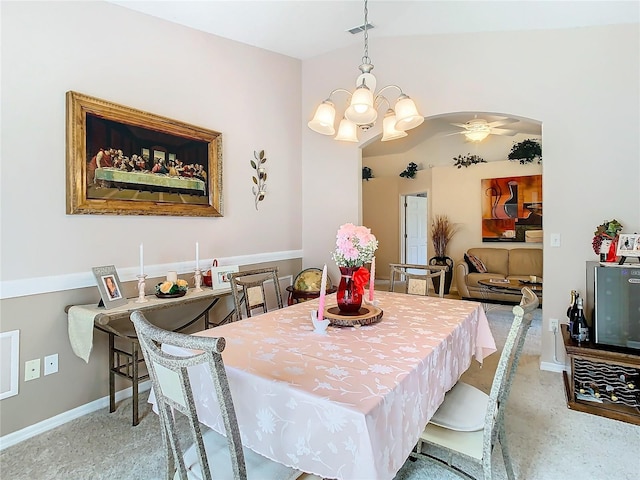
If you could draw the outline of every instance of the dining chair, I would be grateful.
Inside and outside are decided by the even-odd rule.
[[[497,442],[501,445],[508,480],[515,479],[508,448],[504,422],[504,412],[526,336],[532,321],[532,312],[538,307],[539,299],[527,286],[522,291],[523,296],[520,304],[513,307],[514,319],[501,354],[489,395],[463,382],[459,382],[446,394],[445,399],[422,433],[411,457],[426,457],[467,478],[473,478],[470,474],[451,464],[453,455],[460,455],[474,460],[482,465],[484,480],[492,479],[491,454]],[[448,461],[432,453],[424,451],[425,445],[439,447],[449,454]]]
[[[390,264],[390,283],[389,292],[395,292],[395,282],[404,282],[404,293],[408,294],[428,296],[430,289],[429,284],[430,280],[433,286],[433,290],[440,298],[444,297],[444,290],[446,266],[409,264]],[[436,293],[436,284],[433,280],[439,278],[439,287]],[[422,270],[422,272],[414,272],[417,270]]]
[[[167,479],[243,479],[252,478],[280,480],[292,480],[301,476],[300,472],[266,458],[242,446],[240,433],[223,360],[221,353],[225,347],[225,338],[218,338],[193,336],[165,330],[151,324],[140,311],[134,311],[131,316],[148,369],[158,406],[163,444],[165,449]],[[199,365],[205,366],[204,371],[211,376],[224,425],[225,436],[205,427],[200,424],[194,400],[192,383],[188,372],[190,368]],[[162,345],[172,345],[192,351],[184,356],[171,355],[162,350]],[[178,427],[181,413],[186,418],[193,443],[189,446],[184,434]]]
[[[247,270],[230,274],[231,290],[233,297],[237,320],[241,320],[243,317],[242,307],[244,307],[247,317],[251,317],[254,309],[261,308],[263,313],[268,312],[267,297],[265,293],[265,284],[272,281],[275,291],[277,309],[283,308],[283,302],[281,294],[278,273],[278,267],[268,267],[259,269]]]

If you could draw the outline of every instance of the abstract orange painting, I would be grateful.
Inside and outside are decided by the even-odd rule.
[[[529,176],[506,177],[486,179],[481,179],[482,231],[483,242],[529,242],[538,243],[542,242],[542,175],[531,175]]]

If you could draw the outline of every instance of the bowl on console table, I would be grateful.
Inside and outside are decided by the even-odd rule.
[[[187,293],[188,287],[188,281],[179,278],[176,282],[166,281],[160,283],[156,285],[155,292],[156,297],[161,298],[175,298],[183,296]]]

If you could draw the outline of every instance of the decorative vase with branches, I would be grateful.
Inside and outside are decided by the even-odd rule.
[[[445,257],[448,244],[457,230],[454,224],[451,223],[447,215],[435,215],[431,228],[432,241],[436,257]]]
[[[435,254],[429,261],[429,265],[435,265],[446,266],[444,292],[448,295],[451,284],[453,273],[452,269],[453,265],[453,260],[446,256],[446,252],[448,244],[457,231],[457,227],[450,221],[447,215],[435,215],[431,227],[431,237],[434,248]],[[439,279],[434,279],[434,286],[438,291],[439,285]]]

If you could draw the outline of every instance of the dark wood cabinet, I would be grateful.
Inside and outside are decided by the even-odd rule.
[[[567,404],[570,409],[598,415],[634,424],[640,425],[640,355],[604,349],[591,343],[585,343],[579,344],[570,338],[567,326],[563,325],[561,330],[566,351],[570,361],[571,373],[563,372]],[[621,378],[621,374],[635,379],[632,389]]]

